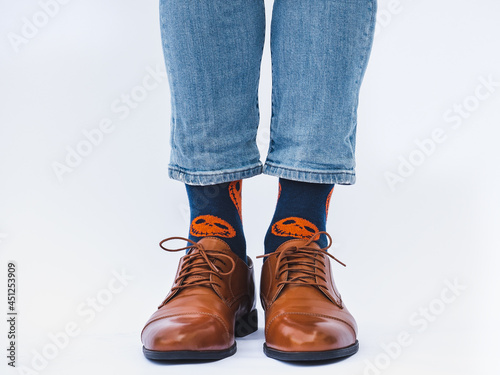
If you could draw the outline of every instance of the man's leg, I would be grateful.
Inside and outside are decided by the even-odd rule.
[[[333,282],[327,250],[332,240],[325,231],[328,207],[334,184],[353,184],[355,180],[354,161],[357,106],[359,91],[371,48],[375,21],[376,0],[275,0],[271,28],[271,48],[273,81],[271,131],[271,138],[264,173],[280,177],[280,191],[275,213],[265,239],[266,260],[263,267],[261,282],[261,296],[266,314],[266,355],[285,360],[315,360],[336,358],[354,354],[358,350],[356,322],[345,307]]]
[[[313,183],[342,184],[351,184],[355,182],[354,163],[356,116],[359,91],[371,48],[374,27],[376,0],[275,0],[271,28],[271,48],[273,81],[271,131],[269,152],[263,172],[287,179]]]
[[[244,336],[258,329],[252,261],[247,257],[241,221],[241,199],[242,179],[261,173],[262,167],[256,142],[259,113],[257,98],[260,66],[265,32],[264,0],[160,0],[160,9],[162,40],[171,93],[171,155],[169,167],[169,177],[185,182],[191,211],[191,221],[188,240],[188,247],[173,250],[164,246],[171,238],[161,242],[161,246],[167,251],[189,250],[180,261],[172,290],[146,324],[141,336],[146,357],[159,360],[218,359],[232,355],[236,350],[235,336]]]
[[[262,167],[256,141],[256,134],[259,121],[258,90],[260,68],[265,32],[265,12],[263,0],[215,0],[205,1],[183,0],[161,0],[160,5],[161,32],[165,59],[171,92],[171,153],[168,176],[186,183],[191,212],[190,238],[198,240],[207,235],[222,237],[242,259],[246,260],[245,242],[241,224],[241,208],[232,204],[230,197],[234,197],[234,189],[229,190],[235,183],[239,187],[237,194],[241,192],[242,179],[261,173]],[[226,234],[220,226],[231,228]]]
[[[184,0],[160,0],[160,17],[163,48],[171,93],[171,154],[169,166],[170,177],[192,185],[208,185],[238,180],[261,173],[260,157],[256,143],[256,134],[259,121],[258,94],[259,73],[265,33],[265,13],[263,0],[214,0],[206,1]]]

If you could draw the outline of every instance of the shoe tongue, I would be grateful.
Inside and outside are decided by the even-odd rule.
[[[299,277],[303,280],[311,281],[315,281],[313,276],[309,273],[303,272],[304,270],[314,272],[315,268],[310,264],[314,261],[312,257],[300,254],[300,250],[296,251],[290,251],[286,256],[287,260],[294,262],[287,264],[288,272],[288,279],[297,278]],[[293,240],[291,241],[287,241],[287,245],[285,249],[295,245],[298,249],[305,244],[308,240]],[[316,242],[312,242],[311,244],[307,245],[308,247],[320,249]],[[315,257],[319,260],[319,254]],[[317,266],[320,262],[315,262]]]
[[[194,271],[201,272],[196,274],[187,276],[184,280],[184,283],[187,284],[200,281],[201,280],[209,280],[209,274],[207,273],[205,274],[200,271],[211,271],[210,266],[200,253],[199,256],[193,257],[190,261],[189,271]],[[204,250],[217,250],[226,253],[231,253],[229,245],[224,241],[220,239],[212,237],[205,237],[197,242],[202,246]],[[213,262],[216,267],[220,267],[220,262],[217,262],[212,255],[215,253],[210,252],[207,254],[210,261]],[[187,254],[193,254],[199,250],[196,249],[191,249]]]
[[[223,240],[219,238],[215,237],[204,237],[198,241],[198,244],[201,244],[204,249],[207,250],[216,250],[224,252],[224,253],[231,252],[231,250],[228,244]]]

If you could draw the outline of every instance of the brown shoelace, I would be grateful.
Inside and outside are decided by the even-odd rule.
[[[306,243],[301,246],[292,246],[284,248],[282,251],[257,256],[257,258],[262,258],[270,256],[277,256],[277,260],[275,272],[276,279],[279,279],[283,273],[288,272],[287,279],[279,282],[278,286],[285,284],[292,284],[323,285],[315,282],[317,276],[326,282],[326,273],[324,269],[326,265],[322,257],[317,256],[323,254],[328,256],[336,261],[345,267],[346,265],[331,254],[326,251],[332,246],[332,238],[326,231],[318,231],[311,236]],[[329,240],[327,245],[323,248],[317,248],[309,246],[313,241],[314,238],[319,237],[320,234],[325,234]]]
[[[177,278],[175,279],[174,284],[182,280],[180,284],[172,288],[172,291],[188,287],[201,285],[206,286],[216,285],[222,287],[216,281],[210,280],[210,275],[214,274],[219,277],[228,275],[234,271],[235,266],[235,262],[229,255],[225,254],[218,250],[206,249],[202,245],[184,237],[170,237],[161,241],[159,245],[163,249],[170,252],[186,250],[191,250],[184,257],[185,260]],[[193,244],[181,248],[171,249],[164,246],[164,243],[173,240],[183,240]],[[231,263],[231,269],[227,272],[223,272],[215,265],[214,261],[219,261],[225,265],[227,264],[221,258],[229,259]],[[188,276],[197,276],[192,278]]]

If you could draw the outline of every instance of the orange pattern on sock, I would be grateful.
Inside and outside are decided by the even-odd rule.
[[[197,237],[210,236],[215,236],[227,238],[231,238],[236,236],[236,232],[234,228],[226,221],[218,217],[211,215],[202,215],[195,218],[192,222],[190,226],[190,234]]]
[[[327,197],[325,205],[326,219],[328,218],[328,214],[330,202],[331,196],[333,192],[334,188],[333,186],[330,192]]]
[[[233,181],[230,183],[228,188],[230,197],[236,208],[240,217],[241,220],[242,218],[242,203],[241,205],[242,180],[236,180],[238,181]]]
[[[310,238],[312,234],[318,231],[317,226],[305,219],[297,217],[289,217],[278,221],[272,225],[272,233],[277,236],[285,237],[304,238]]]

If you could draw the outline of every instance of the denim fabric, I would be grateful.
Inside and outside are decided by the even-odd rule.
[[[355,182],[355,151],[356,119],[359,91],[371,49],[375,22],[376,0],[274,0],[270,34],[272,66],[272,105],[270,146],[264,166],[260,160],[256,139],[259,118],[258,91],[260,68],[265,35],[265,15],[264,0],[160,0],[160,21],[163,49],[171,93],[171,154],[168,168],[170,177],[192,185],[208,185],[247,178],[263,172],[286,179],[320,183],[351,184]]]

